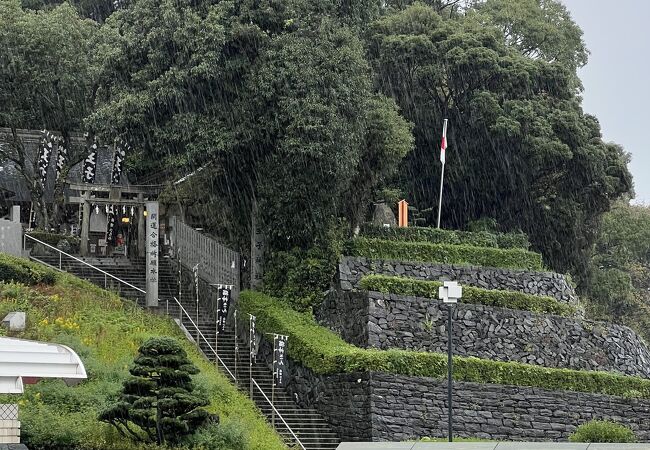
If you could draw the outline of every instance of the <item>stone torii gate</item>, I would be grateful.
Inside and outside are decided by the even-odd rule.
[[[69,187],[72,191],[77,192],[78,196],[72,196],[68,199],[70,204],[78,204],[82,209],[82,217],[80,251],[82,256],[87,256],[88,252],[91,205],[116,205],[137,208],[138,213],[137,246],[138,256],[145,257],[146,235],[144,215],[146,201],[155,201],[163,186],[136,186],[108,185],[81,183],[70,183]]]

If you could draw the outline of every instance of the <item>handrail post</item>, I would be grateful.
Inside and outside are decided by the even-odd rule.
[[[253,357],[253,341],[254,337],[253,336],[254,332],[252,322],[253,324],[253,316],[249,313],[249,379],[250,395],[251,401],[253,398],[253,379],[252,375]]]
[[[274,406],[275,396],[276,371],[276,366],[277,362],[276,357],[276,348],[278,336],[276,333],[273,340],[273,355],[272,362],[273,360],[272,371],[272,378],[271,395],[272,417],[272,425],[275,429],[275,410]]]
[[[234,347],[235,355],[234,362],[235,366],[234,369],[235,381],[237,385],[238,383],[238,373],[237,369],[238,353],[238,345],[237,324],[237,311],[235,308],[234,315]]]
[[[104,289],[108,288],[107,287],[107,277],[105,273],[104,275]]]
[[[61,272],[62,268],[62,253],[59,253],[59,269]]]

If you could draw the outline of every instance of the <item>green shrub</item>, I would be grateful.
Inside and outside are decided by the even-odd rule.
[[[320,254],[316,248],[306,252],[299,249],[295,249],[289,252],[283,251],[275,252],[270,259],[264,274],[264,288],[265,292],[276,294],[290,304],[295,309],[302,311],[311,311],[312,307],[317,305],[322,301],[324,292],[328,289],[336,271],[336,259]]]
[[[57,277],[57,272],[38,264],[25,259],[12,256],[4,253],[0,253],[0,282],[16,282],[28,285],[42,284],[55,284]]]
[[[636,437],[631,429],[623,425],[607,421],[592,420],[579,426],[574,433],[570,435],[569,442],[594,443],[632,443],[637,441]]]
[[[537,296],[520,292],[503,290],[490,290],[468,286],[463,286],[463,295],[462,302],[530,311],[538,313],[559,315],[568,317],[576,313],[574,308],[558,301],[554,298],[546,296]],[[402,277],[397,277],[378,275],[369,275],[361,278],[360,285],[365,290],[437,299],[438,295],[438,288],[442,286],[442,282],[418,280]]]
[[[246,434],[238,422],[230,422],[230,423],[207,426],[202,428],[196,433],[188,438],[184,443],[190,448],[196,450],[248,450],[250,446],[248,438]]]
[[[29,233],[29,235],[41,241],[54,247],[59,248],[60,241],[66,241],[69,245],[69,251],[65,250],[63,251],[75,253],[79,252],[80,246],[80,238],[76,236],[70,235],[66,235],[57,233],[53,233],[41,231],[33,231]]]
[[[405,242],[363,238],[358,238],[346,243],[347,256],[360,256],[375,259],[381,259],[452,264],[463,264],[492,267],[515,268],[538,270],[543,268],[541,254],[519,249],[503,249],[471,246],[467,245],[437,244],[422,242]]]
[[[447,368],[446,355],[436,353],[393,350],[362,349],[347,343],[331,331],[317,324],[311,316],[296,312],[278,300],[259,292],[245,291],[240,296],[239,306],[244,318],[247,312],[257,317],[257,330],[262,333],[281,333],[289,336],[288,354],[294,359],[318,374],[350,373],[371,371],[437,378],[445,378]],[[458,381],[539,387],[552,390],[563,390],[623,396],[635,391],[643,398],[650,398],[650,380],[601,372],[548,368],[512,362],[501,362],[468,357],[454,357],[454,379]]]
[[[320,238],[307,250],[296,248],[289,251],[276,251],[271,254],[265,264],[264,279],[264,291],[270,294],[281,298],[297,310],[308,312],[315,306],[321,303],[324,298],[324,293],[328,290],[336,272],[337,265],[340,258],[344,239],[345,227],[339,223],[331,223],[326,235]]]
[[[420,242],[426,242],[438,244],[452,244],[456,245],[463,244],[481,247],[529,249],[530,245],[528,238],[524,233],[493,233],[484,231],[474,232],[455,230],[446,230],[428,227],[411,227],[395,228],[381,227],[370,224],[365,224],[362,229],[361,235],[365,237],[389,240],[394,240]]]

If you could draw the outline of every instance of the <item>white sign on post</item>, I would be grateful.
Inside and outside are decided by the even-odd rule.
[[[158,291],[159,271],[158,267],[159,253],[159,206],[158,202],[146,202],[145,208],[147,212],[145,236],[146,240],[146,306],[150,307],[154,307],[158,306]]]
[[[445,281],[441,287],[439,287],[439,299],[446,303],[457,303],[458,299],[462,298],[462,288],[457,282],[449,281]]]

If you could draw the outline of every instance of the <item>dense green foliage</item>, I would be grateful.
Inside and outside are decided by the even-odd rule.
[[[455,230],[447,230],[430,227],[380,227],[369,224],[365,224],[362,228],[361,235],[365,237],[392,240],[423,242],[442,244],[465,244],[480,247],[529,249],[530,244],[526,235],[522,233],[491,233],[486,231],[474,232]]]
[[[46,10],[57,4],[68,3],[76,8],[79,14],[84,17],[90,18],[101,23],[116,9],[127,5],[130,0],[20,0],[23,7],[27,9],[38,10]]]
[[[586,54],[579,30],[569,18],[564,7],[555,1],[487,0],[483,8],[460,15],[439,15],[435,9],[419,3],[383,17],[371,25],[368,31],[369,56],[380,90],[395,99],[405,117],[413,122],[416,147],[407,157],[400,175],[408,200],[422,211],[436,205],[440,178],[440,164],[434,156],[439,146],[443,118],[449,118],[446,182],[442,219],[445,228],[464,228],[469,221],[486,217],[495,218],[503,230],[521,230],[529,235],[535,249],[542,252],[550,266],[559,272],[573,272],[583,281],[600,217],[609,209],[612,200],[631,190],[631,177],[626,167],[627,159],[620,147],[602,142],[598,120],[583,113],[574,68],[584,63]],[[427,223],[435,224],[435,207]]]
[[[98,27],[94,22],[81,18],[72,6],[66,3],[47,10],[38,12],[22,9],[20,0],[1,0],[0,5],[0,100],[0,127],[10,128],[9,133],[0,133],[0,165],[10,160],[29,192],[36,216],[36,224],[41,229],[59,226],[64,195],[64,179],[71,166],[78,161],[81,150],[71,145],[70,133],[80,129],[82,121],[91,110],[93,93],[93,70],[90,57],[93,37]],[[43,186],[36,177],[38,158],[26,151],[24,143],[16,131],[21,128],[56,130],[68,150],[68,159],[63,163],[62,176],[54,184],[54,203],[47,202]]]
[[[278,300],[257,292],[246,291],[241,294],[239,306],[241,312],[256,315],[257,330],[262,333],[281,333],[289,336],[288,355],[318,374],[349,373],[372,371],[438,378],[445,378],[447,369],[447,356],[439,353],[390,350],[361,349],[345,342],[333,332],[317,324],[312,317],[295,311]],[[650,398],[650,380],[634,377],[614,375],[610,373],[547,368],[512,362],[501,362],[468,357],[454,357],[454,379],[460,381],[539,387],[547,389],[597,393],[619,396]]]
[[[171,185],[162,198],[173,210],[239,249],[248,249],[253,205],[258,205],[269,254],[313,247],[343,218],[352,236],[374,202],[386,192],[399,193],[422,212],[423,224],[433,224],[440,174],[437,158],[442,120],[449,118],[447,179],[442,215],[444,228],[469,229],[476,220],[493,220],[500,231],[523,231],[553,270],[573,273],[583,286],[589,282],[589,260],[601,218],[615,200],[632,192],[626,154],[618,145],[603,143],[597,119],[583,112],[576,69],[586,63],[588,53],[581,32],[559,0],[438,0],[288,1],[133,0],[5,0],[0,3],[0,126],[59,130],[64,139],[73,128],[98,135],[105,144],[120,136],[132,145],[126,161],[133,177],[171,181],[195,172],[182,183]],[[21,141],[12,133],[3,139],[0,158],[15,161],[32,191],[39,227],[58,224],[59,211],[49,211],[28,160],[21,156]],[[62,199],[62,181],[57,183],[57,202]]]
[[[635,434],[631,429],[623,425],[607,421],[592,420],[579,426],[569,437],[569,442],[600,443],[632,443],[637,441]]]
[[[207,397],[201,393],[196,394],[192,376],[198,374],[199,370],[189,359],[186,352],[175,339],[167,337],[149,338],[140,347],[133,365],[129,370],[132,377],[125,380],[119,401],[100,413],[99,419],[112,425],[123,435],[138,442],[154,442],[159,445],[169,442],[174,443],[182,442],[185,437],[192,434],[207,421],[209,414],[202,407],[209,405]]]
[[[428,262],[450,264],[463,264],[480,266],[538,270],[543,268],[541,254],[519,249],[501,249],[482,247],[476,247],[468,245],[434,244],[423,242],[407,242],[362,238],[358,238],[347,242],[344,253],[349,256],[360,256],[375,259],[382,259],[421,262]]]
[[[587,289],[583,289],[583,295],[587,301],[587,312],[595,318],[610,320],[628,325],[643,336],[646,340],[650,340],[650,298],[648,294],[650,287],[650,209],[646,206],[632,206],[621,202],[604,216],[590,267],[590,281]]]
[[[554,1],[526,0],[488,0],[478,3],[477,9],[479,18],[487,24],[494,25],[503,31],[506,44],[514,48],[522,55],[552,63],[558,63],[573,70],[583,66],[587,63],[588,53],[582,38],[582,31],[572,19],[567,9],[562,3]]]
[[[220,417],[220,423],[207,425],[198,433],[188,438],[181,449],[214,450],[278,450],[286,448],[252,403],[188,341],[178,327],[171,320],[146,312],[132,304],[77,278],[62,273],[54,286],[39,285],[32,288],[17,284],[0,282],[0,315],[19,310],[27,312],[27,329],[16,337],[61,343],[69,346],[79,354],[86,368],[89,379],[74,387],[68,387],[60,380],[47,380],[26,388],[25,394],[20,396],[4,396],[2,403],[20,403],[22,441],[31,449],[40,450],[58,448],[85,450],[150,450],[163,447],[134,443],[120,435],[113,427],[98,420],[97,415],[119,399],[122,383],[129,375],[128,370],[140,346],[151,337],[169,336],[177,339],[193,364],[202,371],[194,379],[197,392],[207,396],[210,401],[207,411]]]
[[[464,303],[478,304],[522,310],[527,310],[535,313],[560,315],[569,317],[575,313],[575,309],[548,296],[537,296],[520,292],[503,290],[490,290],[468,286],[463,286],[463,297],[460,301]],[[365,290],[421,297],[433,299],[438,299],[438,288],[442,286],[442,282],[419,280],[409,278],[378,275],[366,275],[360,281],[360,286]]]
[[[27,285],[46,284],[53,284],[57,281],[57,276],[56,272],[45,268],[41,265],[21,258],[14,257],[5,253],[0,253],[0,282],[15,282]]]
[[[202,226],[225,227],[231,241],[246,241],[253,201],[259,205],[270,248],[280,250],[309,246],[326,232],[332,218],[345,217],[352,222],[359,222],[376,186],[395,172],[398,163],[413,145],[409,124],[400,116],[393,100],[373,92],[370,71],[362,41],[346,19],[365,15],[329,2],[232,2],[141,0],[113,14],[102,28],[97,57],[99,72],[98,106],[87,122],[104,135],[121,134],[139,150],[130,158],[137,171],[165,168],[182,175],[204,165],[214,176],[190,180],[201,184],[200,191],[220,199],[219,205],[228,221],[209,213],[202,221]]]
[[[0,77],[3,81],[0,87],[0,126],[37,129],[45,127],[50,130],[71,131],[79,128],[82,120],[89,111],[92,96],[90,54],[91,39],[97,28],[93,22],[79,17],[73,7],[65,3],[49,11],[36,12],[22,9],[19,0],[3,0],[0,5]]]

